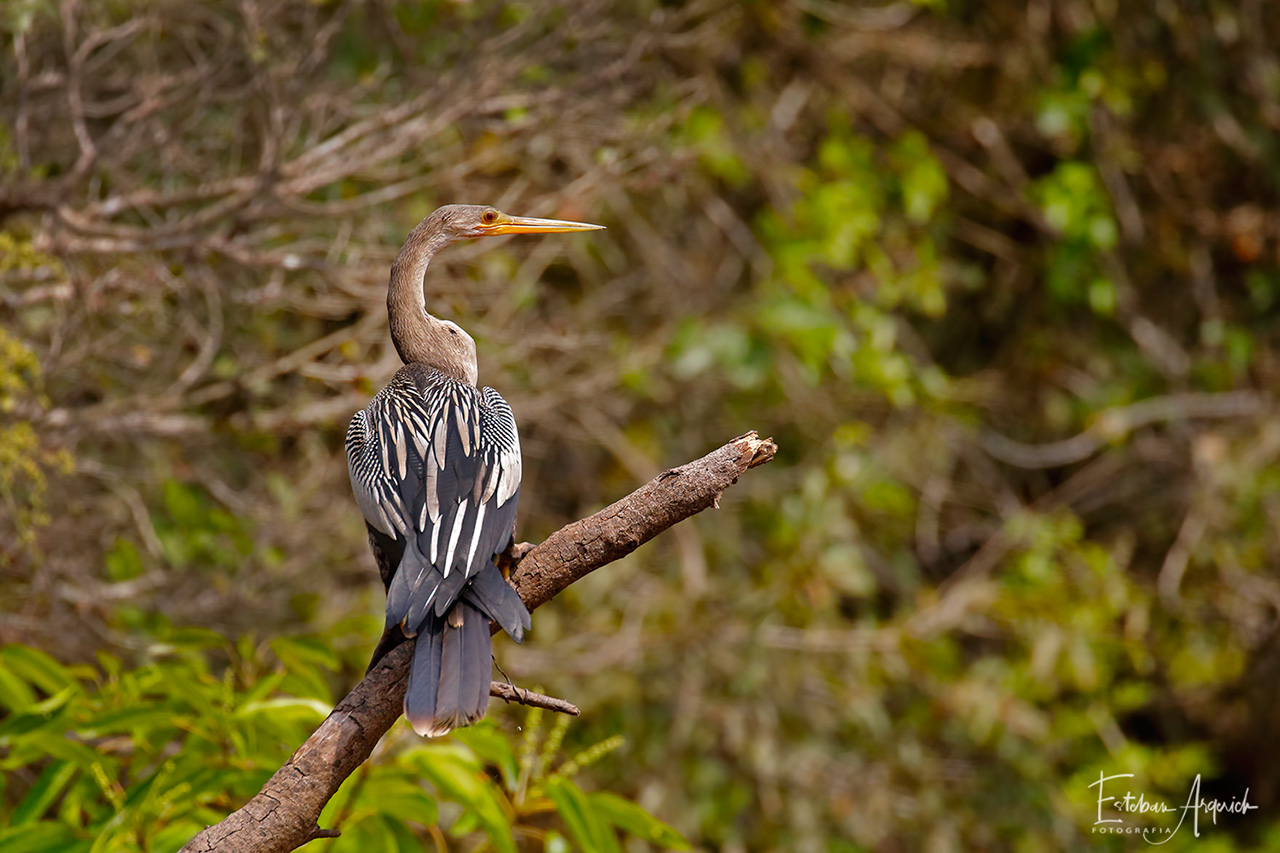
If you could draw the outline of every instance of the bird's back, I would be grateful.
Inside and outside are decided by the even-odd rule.
[[[351,422],[346,443],[352,489],[370,530],[372,544],[388,589],[387,624],[402,623],[406,635],[412,636],[430,607],[439,617],[511,541],[522,472],[518,434],[510,407],[492,388],[478,389],[422,365],[413,364],[403,367]],[[508,605],[489,615],[517,638],[528,621],[527,611],[515,612],[508,597],[498,591]],[[402,571],[412,561],[412,573]]]
[[[355,497],[369,526],[396,540],[416,539],[444,577],[459,568],[464,576],[475,574],[477,556],[486,561],[508,544],[508,539],[484,535],[504,520],[507,534],[513,525],[522,471],[518,432],[511,408],[492,388],[478,389],[417,363],[404,366],[351,422],[346,439],[349,473]]]

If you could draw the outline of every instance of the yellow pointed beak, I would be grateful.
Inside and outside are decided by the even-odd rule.
[[[501,213],[499,220],[487,229],[488,235],[534,234],[597,230],[604,230],[605,226],[580,222],[559,220],[512,216]]]

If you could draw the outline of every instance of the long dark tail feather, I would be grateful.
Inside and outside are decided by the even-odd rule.
[[[471,724],[483,716],[487,707],[492,670],[491,648],[488,617],[467,601],[460,599],[443,619],[430,614],[417,634],[415,653],[405,699],[405,714],[418,734],[432,737],[442,735],[455,728]]]
[[[437,692],[440,676],[444,626],[443,620],[429,619],[420,628],[415,640],[415,648],[404,703],[405,715],[419,734],[425,734],[435,723]]]
[[[463,590],[463,597],[477,607],[490,619],[496,622],[517,642],[522,642],[523,631],[531,627],[531,615],[516,592],[506,581],[497,566],[487,565],[479,571]]]
[[[492,646],[489,619],[483,612],[466,602],[459,602],[457,607],[466,609],[465,623],[462,628],[464,667],[461,688],[462,708],[471,712],[467,725],[483,716],[487,709],[493,670]]]

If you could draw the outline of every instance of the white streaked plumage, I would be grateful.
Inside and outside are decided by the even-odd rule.
[[[457,544],[466,520],[465,505],[465,500],[460,500],[454,515],[454,522],[451,530],[445,558],[443,564],[443,576],[447,578],[452,567]]]
[[[483,527],[483,521],[486,507],[483,503],[479,503],[476,518],[474,522],[472,536],[468,551],[467,566],[473,565],[475,558],[478,544]]]
[[[403,368],[351,421],[346,442],[350,476],[358,505],[371,526],[395,538],[416,537],[419,550],[436,571],[403,579],[411,599],[421,599],[452,574],[460,555],[465,554],[464,578],[469,578],[492,559],[483,544],[505,541],[512,525],[521,472],[519,439],[514,418],[507,403],[491,388],[476,389],[422,365]],[[405,625],[407,634],[417,627]]]

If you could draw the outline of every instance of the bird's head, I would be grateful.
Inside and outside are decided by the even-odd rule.
[[[540,234],[577,231],[602,230],[605,226],[571,221],[513,216],[505,213],[492,206],[451,204],[438,208],[428,219],[436,221],[440,231],[452,240],[515,234]]]

